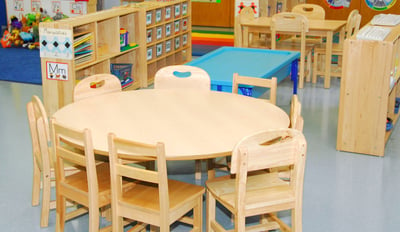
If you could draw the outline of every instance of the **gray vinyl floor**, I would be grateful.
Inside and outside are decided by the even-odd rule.
[[[299,91],[299,97],[303,105],[303,115],[305,119],[304,133],[308,142],[308,150],[305,175],[303,214],[303,232],[378,232],[383,231],[396,232],[400,230],[400,134],[398,126],[394,128],[394,132],[387,144],[385,158],[342,152],[335,150],[340,81],[334,78],[330,89],[323,89],[322,79],[315,85],[307,83],[304,89]],[[54,231],[55,219],[55,212],[51,211],[49,228],[40,228],[39,224],[40,214],[40,207],[31,207],[32,162],[31,145],[25,106],[33,94],[41,96],[41,86],[37,85],[21,84],[0,81],[0,216],[0,231],[13,232],[28,231],[32,232],[41,231]],[[170,177],[195,183],[194,176],[194,162],[186,161],[176,161],[168,164]],[[278,86],[278,105],[288,112],[291,90],[290,81],[285,81]],[[66,231],[87,231],[87,215],[66,223]],[[228,216],[219,211],[218,216],[228,228],[232,226]],[[174,226],[173,231],[188,231],[188,227]],[[102,220],[103,225],[108,221]],[[288,216],[284,215],[288,221]]]

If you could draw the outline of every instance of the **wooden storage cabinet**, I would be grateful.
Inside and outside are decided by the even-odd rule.
[[[191,0],[173,0],[164,2],[154,1],[148,1],[130,4],[129,7],[132,7],[140,9],[145,9],[146,29],[145,39],[147,43],[146,50],[147,74],[147,84],[153,84],[155,73],[162,67],[171,65],[188,63],[192,59],[191,30]]]
[[[393,129],[386,130],[387,118],[393,119],[393,128],[399,117],[399,113],[395,113],[395,106],[396,98],[400,98],[400,25],[391,28],[391,32],[384,41],[358,40],[354,36],[346,40],[344,46],[343,69],[343,76],[341,83],[338,124],[337,141],[337,150],[380,156],[384,156],[385,145],[391,134]]]
[[[110,66],[114,63],[132,63],[131,76],[133,79],[133,84],[126,89],[134,89],[147,86],[146,74],[145,51],[145,40],[143,36],[145,32],[144,17],[144,11],[134,8],[114,8],[112,9],[49,23],[40,23],[40,40],[42,44],[46,43],[47,47],[42,45],[41,50],[41,60],[43,91],[44,104],[50,116],[58,109],[72,102],[73,91],[75,86],[78,81],[88,76],[100,73],[110,73]],[[136,43],[138,46],[122,51],[120,44],[120,28],[125,28],[128,32],[128,39],[129,43]],[[82,58],[78,53],[82,47],[85,47],[84,51],[87,52],[87,56]],[[63,49],[54,50],[54,42],[63,45]],[[85,45],[80,47],[78,40],[86,36]],[[56,78],[57,73],[64,74],[64,78]]]

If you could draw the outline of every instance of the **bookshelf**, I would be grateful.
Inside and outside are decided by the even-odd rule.
[[[390,118],[393,128],[399,118],[399,113],[396,109],[396,98],[400,99],[400,25],[391,27],[391,33],[382,41],[366,40],[359,40],[355,34],[350,38],[345,40],[343,59],[343,70],[341,82],[338,121],[337,142],[336,146],[338,150],[378,156],[384,156],[385,145],[394,129],[387,128],[387,119]]]
[[[131,70],[129,70],[133,80],[132,84],[126,89],[135,89],[147,86],[146,72],[145,55],[145,25],[143,22],[145,15],[143,10],[135,8],[114,8],[112,9],[67,19],[51,22],[40,23],[39,27],[40,33],[41,51],[40,49],[43,90],[43,97],[45,106],[50,116],[58,109],[72,102],[74,87],[77,82],[88,76],[100,73],[110,73],[112,64],[132,64]],[[124,28],[127,32],[127,39],[132,46],[121,47],[121,40],[120,28]]]
[[[147,78],[147,82],[149,85],[153,83],[155,74],[162,67],[171,65],[188,63],[192,59],[191,24],[191,0],[170,0],[168,1],[148,1],[130,4],[126,7],[131,7],[139,9],[144,9],[145,13],[145,22],[146,30],[145,34],[146,48]]]

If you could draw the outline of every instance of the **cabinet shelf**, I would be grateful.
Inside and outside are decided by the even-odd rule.
[[[387,118],[391,118],[393,127],[395,126],[399,118],[399,113],[395,113],[396,98],[400,98],[400,86],[399,79],[397,74],[400,69],[399,59],[400,55],[400,25],[392,27],[391,33],[382,41],[358,40],[355,35],[350,38],[345,40],[343,59],[343,77],[341,81],[337,141],[336,146],[338,150],[378,156],[384,156],[385,145],[394,129],[386,130],[387,124]],[[395,73],[397,79],[395,83],[390,83],[392,74]]]
[[[127,89],[133,89],[147,86],[146,77],[146,63],[141,61],[145,59],[145,42],[144,35],[145,31],[144,22],[144,11],[134,8],[125,8],[121,7],[57,21],[48,23],[40,23],[40,29],[44,32],[40,37],[60,43],[62,45],[63,41],[70,41],[73,45],[65,54],[58,51],[53,52],[48,47],[43,56],[41,51],[41,62],[42,72],[43,94],[44,104],[50,116],[58,109],[72,102],[74,89],[77,82],[91,75],[102,73],[111,73],[111,64],[116,63],[129,63],[133,64],[130,72],[134,81]],[[138,44],[138,46],[122,51],[121,52],[120,33],[120,27],[124,27],[128,33],[127,36],[129,42]],[[50,69],[67,73],[65,80],[60,80],[53,78],[56,75],[51,75],[48,68],[50,65],[57,66],[58,70],[54,69]],[[76,59],[79,54],[90,54],[90,58],[79,63]]]
[[[165,66],[186,63],[191,60],[191,0],[172,0],[164,2],[153,0],[128,5],[54,22],[46,22],[40,23],[41,37],[47,33],[47,37],[42,37],[51,40],[57,40],[57,42],[70,41],[69,48],[73,44],[74,40],[81,36],[87,35],[91,37],[87,45],[79,48],[90,54],[90,58],[79,63],[75,61],[76,55],[85,53],[73,47],[65,50],[70,54],[48,51],[41,53],[41,61],[44,105],[50,115],[63,106],[72,102],[74,87],[78,81],[88,76],[100,73],[111,73],[111,64],[132,64],[131,74],[134,81],[132,85],[123,90],[130,90],[145,87],[153,83],[155,72]],[[66,80],[58,80],[48,73],[49,65],[62,67],[62,71],[68,74]],[[121,51],[121,46],[136,42],[136,47]],[[121,32],[124,37],[121,44]],[[52,33],[59,33],[58,38]]]

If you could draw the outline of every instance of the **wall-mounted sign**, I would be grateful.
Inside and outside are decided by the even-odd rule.
[[[39,37],[40,45],[40,57],[45,58],[56,58],[72,60],[73,56],[73,47],[72,30],[39,27],[39,31],[40,39]]]
[[[330,8],[335,9],[340,9],[346,7],[348,8],[350,5],[350,1],[352,0],[326,0],[326,2],[329,6]]]
[[[46,78],[49,80],[57,80],[66,81],[69,79],[68,70],[68,63],[54,62],[47,61],[46,64]]]
[[[366,0],[366,4],[372,9],[374,10],[381,11],[386,10],[392,7],[396,2],[396,0]]]

